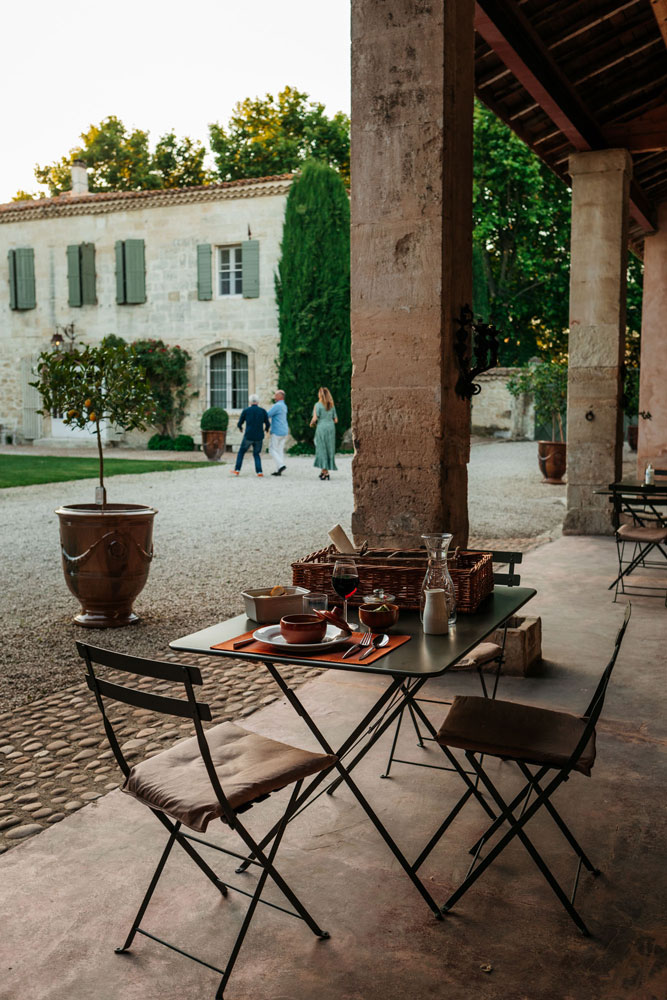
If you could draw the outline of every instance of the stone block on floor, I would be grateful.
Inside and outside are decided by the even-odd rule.
[[[542,635],[541,618],[529,616],[514,616],[509,619],[505,647],[505,656],[501,672],[506,675],[527,676],[541,663],[542,657],[541,641]],[[503,629],[497,629],[488,640],[502,646],[503,634]],[[488,669],[495,670],[495,663],[490,663]]]

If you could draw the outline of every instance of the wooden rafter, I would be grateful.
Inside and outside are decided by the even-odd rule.
[[[632,152],[647,152],[667,149],[667,104],[664,104],[630,121],[604,128],[604,134],[610,146],[616,146],[625,148]]]
[[[650,0],[653,11],[664,41],[667,47],[667,0]]]
[[[539,107],[554,123],[576,150],[581,151],[609,148],[609,143],[601,126],[555,61],[528,20],[513,0],[476,0],[475,29],[533,99],[532,109]],[[631,182],[630,208],[631,216],[645,232],[655,231],[655,208],[636,181]],[[520,119],[527,108],[515,114]],[[661,5],[667,9],[667,0],[660,0]]]

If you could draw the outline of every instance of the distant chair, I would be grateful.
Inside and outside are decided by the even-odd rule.
[[[619,595],[663,596],[667,607],[667,581],[661,586],[653,586],[643,580],[628,584],[628,578],[640,567],[645,570],[662,569],[667,573],[667,491],[663,494],[652,494],[642,497],[616,490],[614,494],[615,521],[619,523],[623,515],[630,518],[629,522],[619,524],[615,533],[619,573],[608,589],[614,589],[614,603]],[[661,556],[657,561],[649,559],[652,554]]]
[[[500,674],[504,658],[508,620],[502,626],[503,631],[501,644],[487,641],[480,643],[463,658],[450,668],[450,672],[462,670],[476,669],[478,674],[484,697],[494,699],[496,695]],[[522,562],[522,552],[502,551],[492,551],[493,566],[506,567],[502,570],[493,570],[494,585],[519,586],[521,578],[514,568]],[[393,763],[398,763],[447,770],[454,770],[446,765],[436,765],[397,758],[395,752],[401,726],[403,721],[404,707],[398,717],[388,761],[382,778],[388,778]],[[424,741],[433,742],[433,738],[422,735],[413,707],[408,700],[407,707],[417,738],[417,745],[423,749]],[[495,663],[493,685],[490,696],[483,671]],[[415,701],[428,704],[449,705],[452,701],[419,697]]]
[[[584,715],[579,716],[532,706],[477,697],[456,697],[437,735],[437,741],[444,747],[462,749],[472,770],[498,810],[498,816],[469,852],[473,857],[467,876],[442,907],[442,913],[448,912],[510,843],[518,838],[575,924],[584,935],[589,936],[588,928],[573,905],[582,865],[595,876],[599,874],[550,800],[554,792],[576,772],[589,776],[596,758],[596,729],[611,676],[631,614],[631,607],[628,603],[622,625],[617,634],[611,659],[605,669]],[[543,806],[579,859],[571,895],[566,894],[525,832],[526,825]],[[525,784],[510,800],[499,791],[482,765],[484,755],[515,763]],[[468,788],[428,843],[412,867],[417,872],[470,796]],[[484,857],[480,857],[482,849],[505,823],[509,828]]]
[[[337,759],[331,755],[313,753],[271,740],[227,722],[204,731],[202,723],[212,720],[209,705],[196,700],[192,685],[202,685],[201,672],[195,667],[120,654],[77,642],[77,648],[87,667],[86,681],[98,704],[109,743],[126,781],[121,789],[149,808],[170,834],[127,938],[116,953],[126,953],[137,932],[219,973],[222,977],[215,1000],[221,1000],[258,902],[304,920],[317,938],[328,938],[274,866],[274,860],[288,821],[294,815],[303,779],[332,766]],[[250,897],[250,903],[224,970],[192,955],[140,927],[170,853],[176,842],[224,897],[230,888]],[[195,736],[130,767],[126,760],[105,709],[104,698],[159,713],[193,720]],[[245,855],[180,830],[183,825],[200,834],[206,831],[208,824],[218,820],[238,835],[260,873],[253,891],[238,889],[219,878],[192,844],[201,844],[243,861]],[[295,786],[266,854],[239,819],[239,814],[291,784]],[[186,699],[175,698],[117,684],[97,676],[93,665],[109,667],[141,677],[153,678],[182,686]],[[288,910],[260,898],[269,876],[294,908]]]

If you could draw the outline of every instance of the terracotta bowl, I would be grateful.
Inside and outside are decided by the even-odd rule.
[[[390,610],[384,611],[378,611],[377,609],[383,606],[382,603],[366,603],[358,607],[358,613],[360,621],[374,631],[383,631],[393,626],[397,623],[399,616],[399,606],[392,604],[383,604]]]
[[[324,638],[327,627],[327,623],[314,614],[287,615],[280,620],[280,630],[287,643],[303,644],[321,642]]]

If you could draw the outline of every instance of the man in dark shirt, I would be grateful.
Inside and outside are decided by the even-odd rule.
[[[259,401],[258,396],[253,394],[249,398],[250,405],[242,411],[237,426],[241,431],[245,423],[244,435],[237,456],[235,467],[231,474],[238,476],[241,469],[245,453],[252,446],[256,474],[259,478],[263,476],[261,460],[261,450],[264,434],[264,430],[269,431],[270,427],[267,411],[258,405]]]

